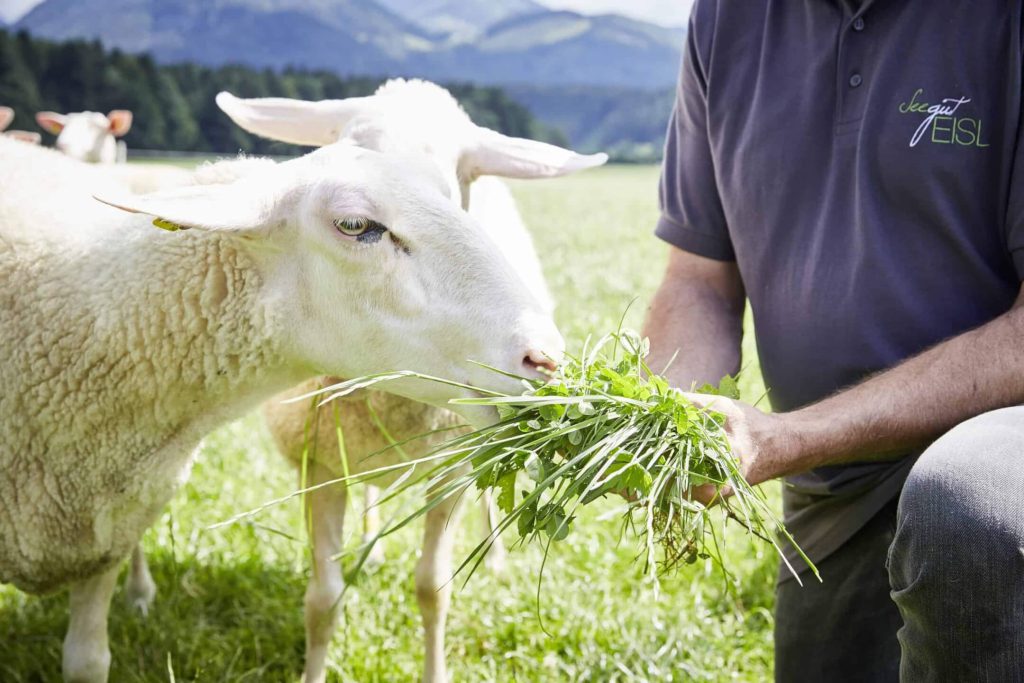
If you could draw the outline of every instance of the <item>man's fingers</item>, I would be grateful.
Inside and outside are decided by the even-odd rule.
[[[733,489],[729,486],[725,486],[719,489],[713,484],[705,484],[691,489],[690,494],[692,499],[708,507],[718,504],[723,498],[730,497],[733,493]]]
[[[733,495],[733,489],[729,486],[724,486],[720,489],[713,484],[705,484],[690,488],[688,499],[702,504],[707,507],[711,507],[717,504],[723,499]],[[612,492],[620,496],[628,502],[633,503],[637,502],[640,498],[635,491],[627,489],[623,489]]]
[[[692,488],[690,492],[692,499],[697,501],[706,506],[710,506],[714,500],[717,492],[715,486],[708,484],[703,485]]]
[[[722,397],[711,394],[705,394],[693,392],[682,392],[683,397],[697,406],[704,409],[713,409],[713,405],[717,402],[721,402]]]

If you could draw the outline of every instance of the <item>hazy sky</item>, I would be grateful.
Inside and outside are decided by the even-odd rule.
[[[0,0],[0,17],[9,22],[18,18],[41,0]]]
[[[539,0],[542,4],[557,8],[566,8],[585,13],[619,13],[657,23],[668,25],[681,25],[685,24],[693,0]],[[41,0],[0,0],[0,17],[9,22],[18,18]],[[464,0],[468,2],[486,2],[490,0]]]

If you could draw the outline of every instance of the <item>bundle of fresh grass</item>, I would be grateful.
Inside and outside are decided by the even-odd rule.
[[[514,527],[523,542],[542,541],[547,547],[569,535],[578,509],[608,494],[621,494],[629,501],[623,516],[624,529],[640,538],[644,568],[652,574],[705,558],[718,563],[725,572],[712,513],[717,510],[781,552],[780,541],[797,545],[774,514],[763,492],[744,480],[723,428],[724,416],[694,404],[645,364],[649,343],[631,330],[610,334],[577,356],[571,356],[546,380],[521,379],[524,391],[520,396],[478,391],[484,397],[460,399],[456,403],[495,407],[500,418],[493,425],[451,440],[426,457],[385,469],[419,466],[424,474],[405,478],[391,488],[385,500],[419,484],[428,486],[427,504],[383,531],[389,534],[418,517],[445,498],[463,495],[472,488],[494,490],[503,517],[493,535],[477,546],[458,570],[477,568],[495,535]],[[350,381],[325,389],[334,398],[388,379],[411,376],[453,384],[445,380],[405,372]],[[727,376],[719,387],[701,386],[700,392],[737,396],[736,382]],[[717,493],[704,504],[693,497],[694,487],[709,485]],[[372,478],[383,469],[358,476],[360,482]]]

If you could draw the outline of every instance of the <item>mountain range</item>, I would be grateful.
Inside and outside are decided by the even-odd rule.
[[[470,41],[478,37],[482,31],[508,18],[544,12],[544,7],[533,0],[488,0],[475,2],[464,0],[379,0],[380,4],[399,16],[407,19],[427,30],[446,36],[449,42],[463,42]]]
[[[148,52],[161,62],[191,61],[209,65],[241,63],[257,67],[297,66],[329,69],[344,75],[416,76],[445,81],[469,81],[486,84],[583,85],[665,88],[674,82],[684,33],[681,29],[666,28],[616,15],[586,16],[571,12],[549,10],[530,0],[45,0],[13,25],[36,36],[54,39],[99,38],[105,45],[131,52]]]

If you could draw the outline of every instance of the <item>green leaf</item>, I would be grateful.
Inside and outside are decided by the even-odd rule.
[[[650,353],[650,346],[651,346],[649,338],[645,337],[640,341],[639,355],[641,359],[647,357]]]
[[[526,537],[535,530],[534,525],[536,509],[531,506],[522,509],[517,519],[517,527],[520,537]]]
[[[566,517],[564,511],[559,509],[554,511],[549,515],[545,531],[550,538],[555,541],[559,541],[563,540],[568,536],[572,519]]]
[[[738,383],[734,377],[730,375],[725,375],[721,380],[718,387],[717,393],[726,397],[739,400],[740,394]]]
[[[511,406],[505,405],[496,406],[500,421],[508,420],[515,416],[517,412],[515,408]]]
[[[524,468],[532,481],[540,483],[545,477],[545,469],[543,461],[534,453],[531,453],[527,459]]]
[[[477,487],[481,490],[492,487],[496,485],[496,470],[493,466],[485,469],[479,474],[476,481]]]
[[[561,404],[550,404],[548,405],[543,405],[538,408],[538,412],[541,418],[547,421],[552,422],[560,420],[566,411],[566,406]]]
[[[690,421],[687,409],[676,409],[674,416],[674,421],[677,432],[681,435],[686,433],[690,426]]]
[[[498,480],[497,484],[500,490],[497,499],[497,505],[501,511],[509,515],[515,507],[515,494],[516,472],[511,471],[502,475]]]
[[[626,488],[637,491],[640,495],[645,496],[650,493],[653,483],[653,479],[650,473],[644,468],[639,465],[635,464],[625,470],[626,484]]]

